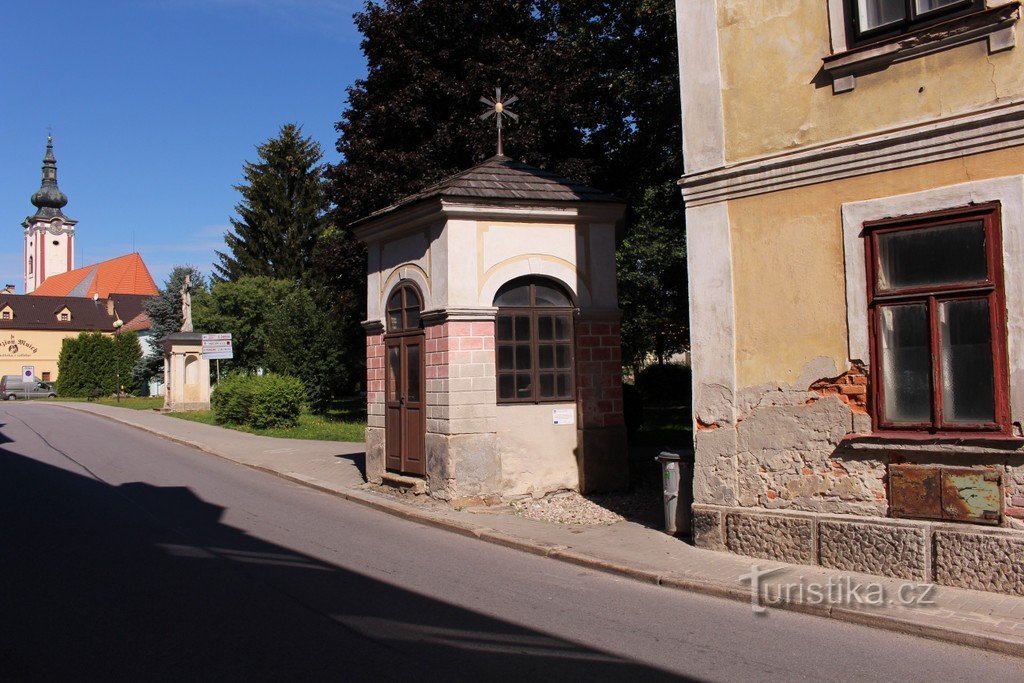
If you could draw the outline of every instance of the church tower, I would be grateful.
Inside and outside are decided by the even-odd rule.
[[[31,197],[31,202],[37,209],[36,213],[23,221],[24,232],[24,252],[25,294],[31,293],[48,277],[73,270],[74,238],[76,221],[65,216],[61,210],[69,201],[57,186],[56,161],[53,153],[52,136],[48,136],[45,156],[43,160],[41,188]]]

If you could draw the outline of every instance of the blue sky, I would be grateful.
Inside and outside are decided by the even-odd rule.
[[[326,161],[336,162],[334,125],[344,108],[346,88],[366,73],[352,14],[363,6],[361,0],[50,0],[40,2],[5,2],[0,13],[0,276],[0,283],[15,283],[22,292],[22,220],[35,211],[28,199],[38,187],[48,125],[52,126],[60,187],[70,199],[64,213],[77,221],[76,266],[128,253],[134,243],[160,286],[173,266],[188,262],[208,273],[239,197],[232,187],[240,181],[243,161],[256,159],[255,146],[276,134],[282,123],[297,122],[322,145]]]

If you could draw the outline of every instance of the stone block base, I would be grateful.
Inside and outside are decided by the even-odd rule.
[[[439,499],[454,502],[469,499],[486,499],[499,496],[501,489],[501,464],[496,434],[488,433],[448,435],[427,433],[425,437],[426,455],[426,489],[428,494]]]
[[[382,484],[382,477],[386,470],[385,459],[384,428],[368,427],[365,431],[366,442],[365,465],[367,482],[378,484]]]
[[[697,547],[728,551],[748,556],[798,564],[819,564],[825,567],[986,591],[1024,595],[1024,532],[972,525],[778,511],[696,504],[693,508],[693,538]]]
[[[621,490],[629,486],[629,467],[627,438],[625,428],[618,426],[610,427],[587,427],[579,430],[578,437],[580,452],[578,457],[579,475],[579,484],[581,493],[591,493]]]

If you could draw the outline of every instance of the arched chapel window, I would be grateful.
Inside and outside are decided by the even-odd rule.
[[[519,278],[504,285],[497,293],[493,304],[499,308],[496,316],[497,400],[506,403],[530,403],[568,401],[574,398],[573,304],[565,290],[553,282],[540,278]]]
[[[28,264],[28,272],[30,275],[33,274],[33,257],[29,255]]]
[[[421,325],[420,315],[422,308],[422,303],[416,289],[410,285],[400,285],[393,293],[389,299],[386,307],[388,332],[405,332],[419,329]]]

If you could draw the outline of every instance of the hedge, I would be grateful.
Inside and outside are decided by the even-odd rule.
[[[254,375],[239,374],[228,377],[220,382],[210,398],[214,415],[218,422],[245,425],[258,429],[295,426],[305,400],[305,390],[301,381],[295,377],[274,374]]]

